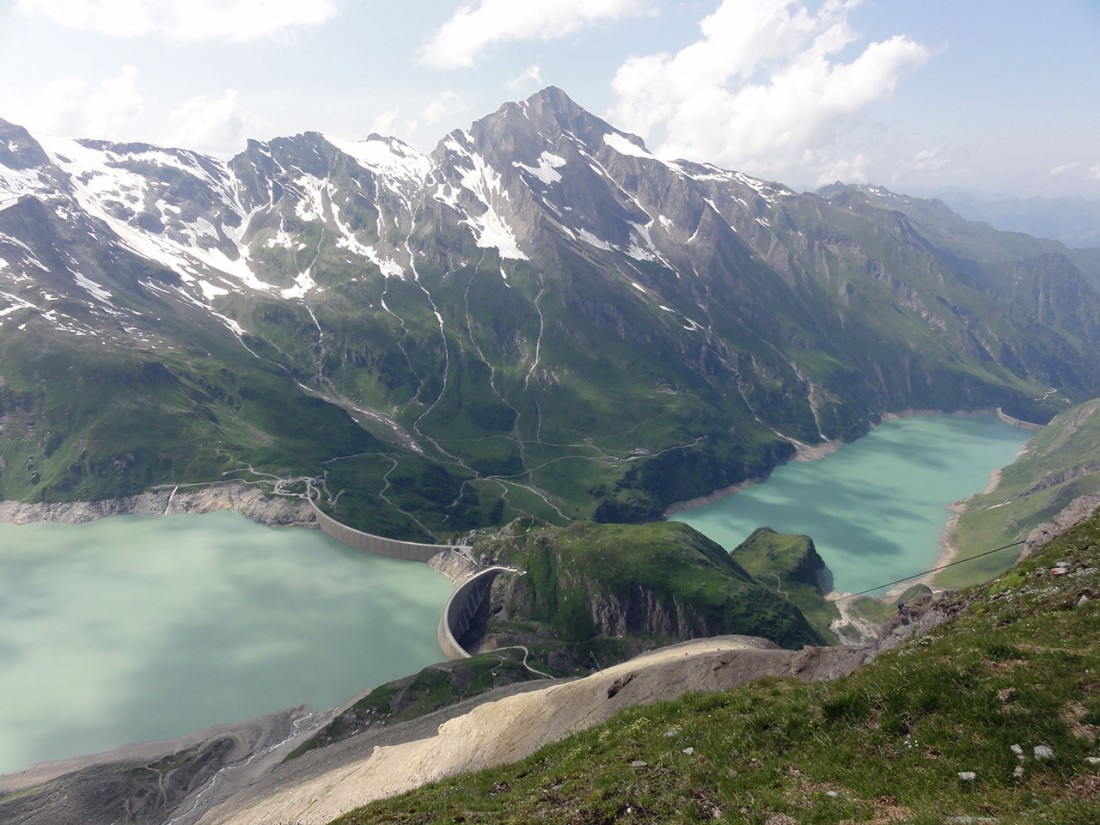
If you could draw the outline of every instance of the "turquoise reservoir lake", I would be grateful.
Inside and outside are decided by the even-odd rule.
[[[866,436],[817,461],[787,463],[777,468],[765,481],[711,503],[677,513],[673,518],[686,523],[731,550],[756,528],[764,525],[780,532],[810,535],[833,576],[833,588],[841,592],[857,592],[934,567],[940,552],[939,538],[950,516],[947,505],[985,489],[992,472],[1010,463],[1031,433],[1010,426],[991,416],[914,416],[885,421]]]
[[[85,524],[0,525],[0,774],[23,770],[38,762],[112,749],[124,744],[175,737],[215,724],[234,722],[302,704],[318,709],[336,706],[359,691],[414,672],[442,658],[435,635],[442,608],[452,588],[449,580],[422,564],[395,561],[355,552],[317,531],[266,528],[228,511],[206,515],[116,517]]]

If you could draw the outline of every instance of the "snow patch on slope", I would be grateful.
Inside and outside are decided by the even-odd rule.
[[[566,165],[566,159],[544,150],[540,155],[538,167],[531,167],[517,161],[513,161],[513,166],[529,173],[546,185],[550,185],[561,181],[562,177],[556,170]]]
[[[28,195],[35,196],[50,192],[52,188],[51,184],[43,179],[42,173],[36,169],[12,169],[0,164],[0,211],[15,204],[20,198]]]
[[[474,235],[476,245],[480,248],[496,248],[503,259],[527,260],[528,256],[519,247],[515,234],[498,209],[510,201],[501,176],[481,155],[466,149],[451,135],[443,145],[465,161],[461,166],[456,161],[455,170],[460,173],[460,187],[474,197],[485,210],[476,216],[462,206],[459,192],[449,186],[440,186],[433,197],[450,206],[466,216],[461,222],[470,227]],[[469,144],[469,135],[463,135]]]
[[[616,133],[606,133],[603,137],[604,143],[621,154],[653,160],[659,160],[644,148],[632,142],[622,134]]]
[[[616,251],[616,247],[585,229],[580,229],[577,236],[584,242],[599,249],[606,251]]]
[[[73,273],[75,282],[98,300],[105,303],[110,304],[113,297],[111,293],[96,282],[79,273]]]
[[[425,155],[398,140],[373,135],[363,141],[351,141],[324,135],[325,140],[352,158],[361,166],[380,176],[421,183],[426,179],[432,168],[431,160]]]
[[[781,198],[793,196],[795,192],[780,184],[776,184],[754,178],[737,171],[725,170],[711,164],[690,164],[690,168],[685,162],[674,162],[669,165],[680,173],[694,180],[702,182],[727,182],[740,184],[753,190],[770,205],[774,205]],[[745,205],[744,201],[739,198],[734,198]]]
[[[192,283],[212,270],[228,275],[251,289],[273,293],[277,288],[260,280],[248,267],[248,250],[239,242],[249,217],[241,214],[239,227],[216,227],[207,220],[199,217],[193,224],[180,223],[177,228],[184,241],[176,240],[162,233],[148,231],[130,223],[126,213],[131,217],[143,209],[148,196],[149,179],[117,165],[123,160],[162,161],[193,176],[217,190],[225,203],[238,205],[233,176],[227,171],[217,176],[197,164],[188,164],[174,154],[152,149],[123,155],[105,148],[101,149],[76,140],[53,138],[43,144],[52,161],[73,177],[75,199],[86,212],[106,223],[132,252],[162,265],[180,275],[185,282]],[[236,247],[236,257],[231,257],[219,247],[206,248],[200,244],[200,238],[227,239]]]

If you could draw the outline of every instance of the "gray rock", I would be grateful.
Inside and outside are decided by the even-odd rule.
[[[1033,750],[1034,756],[1037,760],[1048,760],[1054,758],[1054,751],[1050,746],[1044,744],[1035,746]]]

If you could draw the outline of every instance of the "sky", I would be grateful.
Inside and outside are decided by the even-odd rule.
[[[657,156],[707,162],[806,190],[834,181],[877,184],[918,196],[953,189],[1018,196],[1100,196],[1100,0],[445,0],[0,0],[0,116],[37,134],[143,142],[194,149],[225,159],[244,149],[248,137],[263,140],[312,130],[347,139],[390,134],[428,152],[449,132],[552,84],[619,129],[639,135]]]

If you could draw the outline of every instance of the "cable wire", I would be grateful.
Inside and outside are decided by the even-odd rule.
[[[857,593],[849,594],[835,600],[839,602],[866,594],[887,587],[907,581],[963,563],[997,552],[1024,544],[1026,539],[1012,543],[962,559],[958,560],[884,584],[879,585]]]

